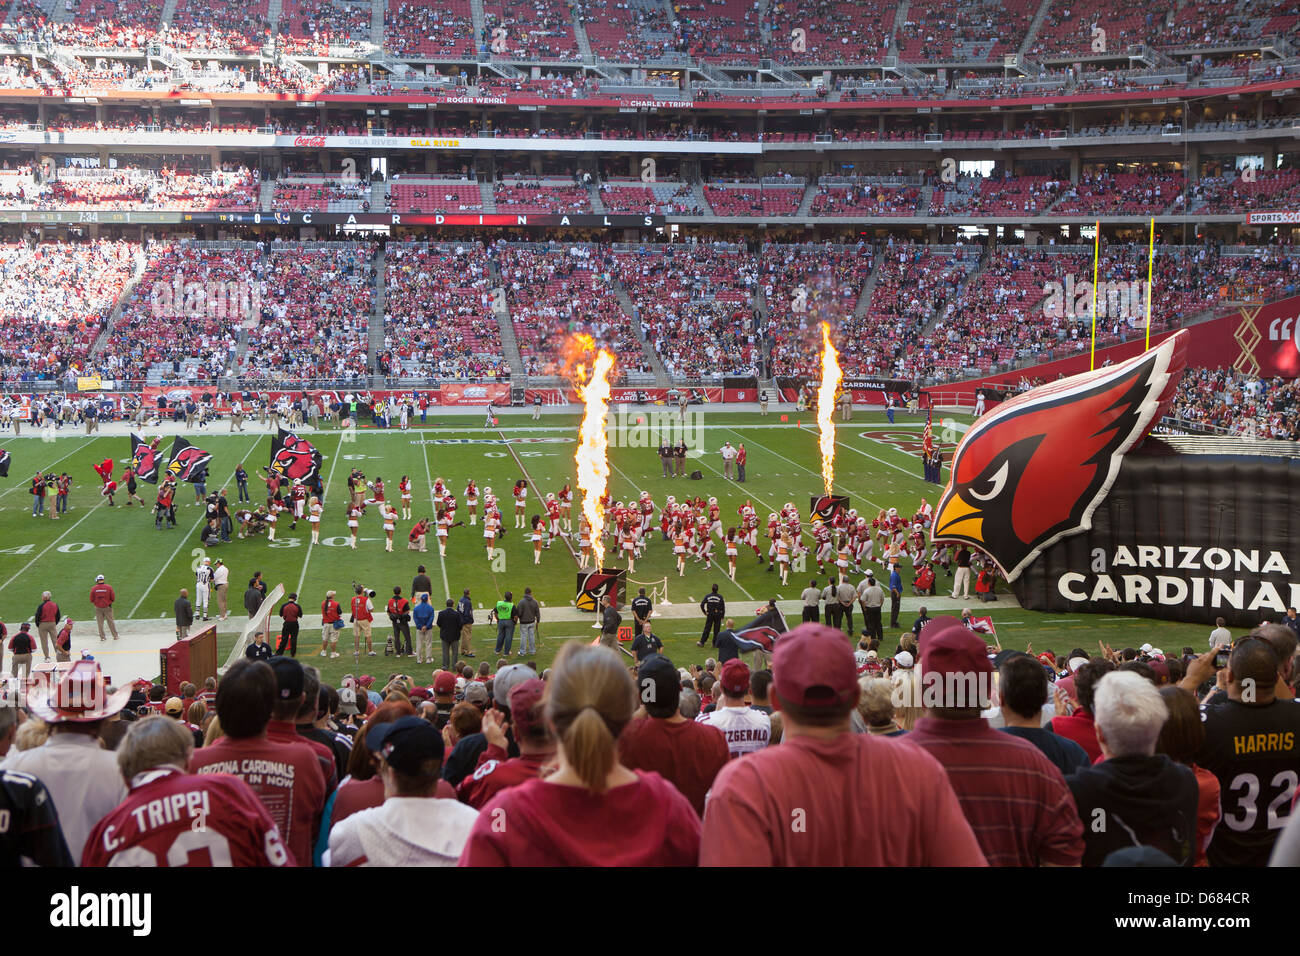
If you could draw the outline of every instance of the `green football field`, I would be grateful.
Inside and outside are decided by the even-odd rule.
[[[322,453],[326,496],[320,544],[312,546],[306,521],[293,530],[282,516],[277,541],[241,540],[206,551],[231,567],[231,625],[242,622],[242,592],[253,570],[298,596],[307,613],[318,613],[325,590],[335,589],[345,610],[354,580],[377,590],[376,646],[390,632],[381,607],[396,584],[407,594],[417,563],[425,563],[435,586],[434,604],[469,587],[476,606],[487,609],[508,588],[518,596],[528,585],[545,608],[570,607],[575,594],[577,559],[559,543],[534,567],[531,544],[514,527],[511,485],[522,475],[533,485],[529,515],[539,510],[538,496],[575,482],[577,415],[554,413],[535,423],[528,414],[502,415],[499,429],[483,429],[480,416],[442,415],[406,430],[303,431]],[[193,567],[204,553],[198,540],[202,511],[183,482],[177,500],[178,528],[156,531],[148,508],[124,507],[124,488],[111,509],[102,501],[92,464],[112,456],[118,477],[128,453],[127,437],[70,435],[49,439],[0,435],[12,458],[11,474],[0,482],[0,619],[11,625],[29,619],[46,588],[74,619],[92,618],[87,594],[97,574],[104,573],[117,592],[117,619],[169,618],[180,587],[193,586]],[[766,515],[792,500],[806,517],[810,496],[822,491],[817,429],[812,414],[773,412],[766,416],[715,411],[693,407],[683,432],[689,444],[699,443],[686,468],[703,472],[702,481],[660,477],[656,429],[683,435],[676,411],[630,407],[611,410],[611,486],[615,499],[632,500],[645,488],[661,507],[667,495],[717,496],[726,528],[745,499],[752,501],[765,528]],[[396,501],[398,478],[407,474],[413,483],[415,516],[432,515],[432,479],[442,476],[461,502],[468,477],[497,493],[508,533],[499,546],[505,554],[489,565],[479,527],[454,528],[443,560],[430,534],[428,554],[418,555],[405,548],[410,521],[399,521],[392,555],[385,552],[381,522],[372,507],[363,518],[358,551],[348,549],[344,508],[350,467],[384,478],[390,501]],[[923,496],[934,504],[941,488],[922,481],[918,457],[924,420],[902,416],[891,427],[883,414],[858,412],[851,423],[838,423],[834,489],[868,517],[889,506],[911,516]],[[1063,652],[1074,646],[1094,648],[1099,639],[1119,648],[1149,641],[1169,651],[1205,644],[1205,626],[1084,615],[1056,616],[1024,612],[1005,599],[998,604],[974,605],[977,614],[992,614],[1002,645]],[[749,552],[741,551],[735,584],[718,567],[708,572],[688,562],[686,576],[677,577],[670,545],[656,535],[630,581],[654,586],[667,579],[667,597],[674,605],[697,604],[716,582],[738,624],[769,598],[795,599],[816,573],[815,562],[785,585]],[[224,422],[185,435],[212,454],[208,489],[227,487],[235,505],[234,468],[242,461],[250,474],[250,490],[257,503],[260,470],[269,460],[271,429],[249,424],[247,432],[230,435]],[[67,471],[74,479],[70,512],[59,521],[31,517],[30,477],[37,468]],[[701,659],[704,652],[688,646],[700,633],[693,619],[665,619],[658,633],[679,664]],[[538,664],[548,664],[564,638],[591,635],[583,623],[544,623]],[[727,440],[748,450],[747,483],[724,480],[718,450]],[[324,662],[326,678],[335,680],[354,666],[348,629],[340,642],[345,657]],[[949,447],[960,438],[963,419],[935,418],[935,440]],[[318,631],[304,627],[299,654],[312,656],[320,649]],[[479,658],[492,657],[487,626],[475,631]],[[919,599],[906,599],[900,625],[910,627]],[[152,506],[153,486],[142,485],[141,496]],[[223,631],[223,651],[235,639]],[[899,632],[886,629],[889,648]],[[951,580],[940,574],[939,594]]]

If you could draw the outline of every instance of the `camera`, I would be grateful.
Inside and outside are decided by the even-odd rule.
[[[1214,666],[1216,670],[1220,670],[1228,666],[1230,655],[1230,650],[1226,648],[1220,650],[1215,654],[1214,661]]]

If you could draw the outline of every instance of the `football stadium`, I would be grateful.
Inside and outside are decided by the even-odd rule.
[[[1028,0],[14,0],[0,18],[0,863],[83,870],[54,877],[50,927],[149,927],[135,896],[97,893],[94,869],[113,866],[1187,867],[1179,882],[1112,877],[1097,916],[1109,927],[1248,929],[1247,871],[1300,864],[1300,667],[1300,6],[1273,0],[1157,0],[1156,5]],[[142,878],[102,887],[167,892]]]

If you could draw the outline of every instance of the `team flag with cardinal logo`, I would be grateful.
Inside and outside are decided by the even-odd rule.
[[[308,483],[315,479],[321,473],[322,455],[310,442],[281,427],[272,442],[270,461],[268,469],[291,481],[298,480]]]
[[[992,618],[988,616],[982,617],[971,617],[967,623],[968,629],[975,633],[991,635],[996,635],[995,629]]]
[[[177,479],[192,482],[206,482],[208,466],[212,458],[211,453],[198,448],[182,437],[176,436],[174,442],[167,471]]]
[[[10,462],[10,454],[5,449],[0,449],[0,478],[8,477]]]
[[[759,650],[771,653],[780,635],[786,632],[788,628],[783,614],[774,606],[760,608],[757,617],[743,627],[731,632],[741,653]]]
[[[150,443],[137,433],[132,432],[130,436],[131,450],[129,461],[137,480],[153,484],[158,482],[158,465],[156,453]]]

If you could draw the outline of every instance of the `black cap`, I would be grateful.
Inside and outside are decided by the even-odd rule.
[[[681,677],[675,665],[664,655],[656,653],[650,655],[638,666],[637,673],[638,694],[644,702],[653,703],[659,702],[668,703],[679,698]],[[652,688],[653,697],[650,701],[646,701],[646,691]]]
[[[277,697],[281,700],[291,700],[303,694],[305,689],[304,684],[304,675],[302,665],[294,658],[283,656],[273,656],[267,660],[275,673],[277,685]]]
[[[444,753],[444,742],[441,734],[435,726],[428,721],[416,716],[404,716],[393,722],[376,724],[367,732],[365,738],[366,746],[376,755],[383,758],[395,770],[405,773],[415,773],[419,771],[422,763],[430,759],[442,760]]]

